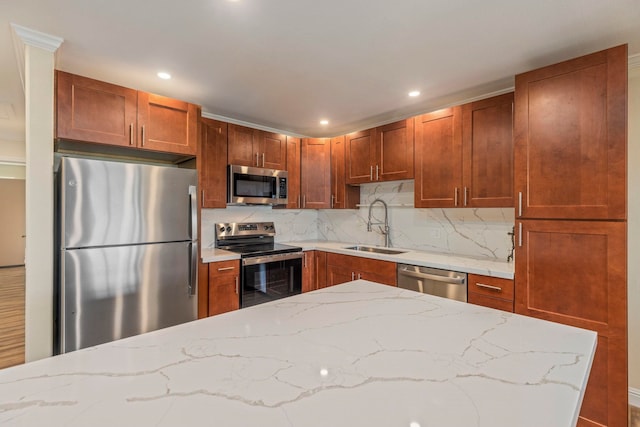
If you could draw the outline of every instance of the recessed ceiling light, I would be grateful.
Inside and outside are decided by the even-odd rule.
[[[414,421],[415,422],[411,422],[409,426],[412,427],[421,427],[419,423]]]
[[[321,120],[320,119],[320,124],[323,125],[328,125],[329,123],[329,121],[325,119]]]
[[[411,97],[416,97],[420,95],[420,91],[415,90],[408,93],[410,94],[407,94]]]
[[[320,375],[324,377],[328,376],[328,369],[324,368],[323,367],[320,371]]]
[[[157,75],[160,78],[166,80],[171,79],[171,75],[169,73],[165,72],[158,72]]]

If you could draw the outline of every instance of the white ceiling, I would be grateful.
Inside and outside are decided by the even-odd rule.
[[[10,22],[65,39],[57,55],[58,69],[201,104],[205,112],[295,134],[313,136],[331,136],[366,128],[511,87],[516,73],[628,42],[630,55],[640,53],[640,0],[486,0],[482,1],[422,0],[182,0],[0,0],[0,135],[0,140],[19,139],[24,125],[24,102],[10,32]],[[164,69],[175,77],[164,82],[154,75]],[[419,98],[408,98],[407,93],[415,88],[423,92]],[[331,120],[329,126],[318,125],[321,117]]]

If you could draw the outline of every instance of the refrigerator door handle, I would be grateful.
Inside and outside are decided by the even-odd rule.
[[[190,251],[189,258],[190,262],[189,271],[189,277],[188,292],[190,296],[196,295],[197,285],[197,273],[198,267],[197,263],[198,253],[197,224],[197,190],[195,185],[189,185],[189,224],[190,228],[189,233],[191,240],[189,247]]]

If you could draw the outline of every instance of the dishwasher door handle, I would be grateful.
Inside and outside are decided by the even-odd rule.
[[[463,277],[449,277],[430,274],[412,271],[411,270],[401,269],[399,274],[411,277],[416,278],[424,279],[452,284],[457,284],[461,285],[465,284],[466,279]]]

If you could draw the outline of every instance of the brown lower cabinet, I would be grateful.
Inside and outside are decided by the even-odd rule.
[[[327,253],[326,274],[327,285],[331,286],[347,282],[358,279],[363,279],[393,286],[397,286],[396,267],[396,263],[392,262],[332,253]]]
[[[514,281],[512,280],[486,276],[473,274],[468,274],[468,302],[474,304],[510,312],[514,312]]]
[[[517,241],[515,262],[516,268],[515,309],[516,313],[592,330],[598,333],[597,348],[582,406],[578,426],[627,426],[628,381],[627,376],[627,285],[626,264],[627,260],[626,223],[609,221],[533,220],[516,221],[516,228],[520,230]]]
[[[326,267],[327,253],[322,251],[305,251],[303,254],[302,293],[327,287],[326,274]]]
[[[227,261],[213,262],[209,264],[209,271],[208,312],[209,316],[239,309],[239,292],[240,260],[231,260]]]

